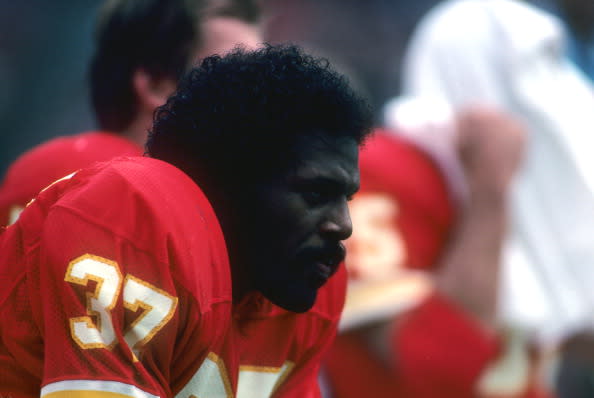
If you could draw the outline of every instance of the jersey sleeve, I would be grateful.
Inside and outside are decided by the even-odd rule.
[[[11,229],[24,229],[19,243],[10,247],[21,245],[26,249],[15,258],[26,271],[5,301],[0,303],[3,313],[16,318],[29,318],[28,336],[18,336],[6,328],[1,328],[7,352],[19,362],[18,366],[39,377],[35,382],[43,397],[169,397],[192,376],[210,352],[223,344],[224,330],[228,329],[227,319],[218,312],[202,306],[200,299],[200,280],[183,272],[180,263],[187,264],[189,260],[182,236],[174,244],[170,230],[164,229],[145,207],[150,205],[133,193],[116,198],[103,195],[95,198],[89,197],[102,192],[91,190],[69,202],[63,200],[44,210],[44,201],[52,190],[26,209],[21,218]],[[194,226],[198,233],[189,237],[196,254],[191,265],[202,269],[202,276],[208,284],[208,271],[212,265],[208,239],[199,239],[206,227],[198,221]],[[81,204],[83,199],[93,203],[102,202],[100,217]],[[139,232],[133,239],[126,233],[126,223]],[[42,222],[33,222],[36,217],[43,218]]]
[[[364,336],[359,335],[359,330],[351,330],[340,334],[337,338],[324,362],[324,376],[332,397],[337,398],[382,397],[408,397],[400,391],[398,382],[390,365],[387,361],[379,359],[377,353],[371,351],[369,345]]]
[[[408,396],[421,398],[446,397],[467,398],[475,397],[478,379],[488,365],[497,357],[499,349],[498,341],[494,336],[490,336],[444,297],[435,293],[415,309],[411,310],[399,323],[392,338],[393,354],[397,361],[396,369],[399,382]]]
[[[32,260],[29,284],[38,297],[32,302],[40,304],[37,310],[44,339],[44,372],[42,395],[60,392],[94,390],[116,392],[126,396],[133,393],[149,396],[166,394],[162,380],[168,380],[163,371],[169,368],[170,354],[161,351],[163,346],[172,346],[177,320],[176,312],[179,299],[175,284],[168,272],[168,267],[135,247],[129,242],[81,220],[67,211],[57,210],[48,218],[37,255]],[[162,369],[147,369],[143,364],[156,360],[162,363]]]

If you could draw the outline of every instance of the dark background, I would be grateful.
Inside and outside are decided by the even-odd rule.
[[[38,143],[58,135],[68,135],[95,128],[95,122],[89,105],[87,85],[87,65],[93,49],[93,34],[95,13],[101,2],[97,0],[0,0],[0,171],[0,179],[4,174],[7,167],[19,154]],[[265,37],[270,42],[288,41],[300,44],[319,55],[327,56],[338,69],[350,76],[355,86],[367,96],[377,111],[388,98],[399,94],[399,74],[401,58],[407,41],[417,21],[437,0],[263,0]]]

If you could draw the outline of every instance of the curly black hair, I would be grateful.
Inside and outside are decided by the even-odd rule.
[[[295,154],[291,151],[298,136],[321,133],[338,138],[351,138],[360,144],[371,130],[372,116],[367,102],[351,89],[346,78],[333,70],[327,60],[305,54],[299,47],[292,45],[267,45],[262,48],[250,51],[238,47],[223,57],[217,55],[206,58],[181,81],[176,93],[155,112],[154,124],[147,143],[147,153],[152,157],[164,160],[178,167],[195,179],[212,179],[213,183],[247,184],[255,178],[289,167]]]

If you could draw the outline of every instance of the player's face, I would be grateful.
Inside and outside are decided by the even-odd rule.
[[[251,226],[253,234],[246,238],[250,239],[252,258],[252,276],[255,287],[274,303],[288,310],[299,312],[307,311],[315,302],[317,291],[334,274],[346,254],[342,241],[351,236],[352,228],[347,201],[359,188],[358,145],[353,139],[336,139],[321,135],[314,138],[303,138],[297,145],[297,161],[293,169],[268,181],[257,188],[253,221],[258,224]]]

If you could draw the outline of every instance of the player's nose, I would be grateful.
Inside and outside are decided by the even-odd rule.
[[[349,210],[347,199],[342,199],[335,206],[331,207],[321,225],[321,231],[324,236],[339,240],[344,240],[351,236],[353,228]]]

